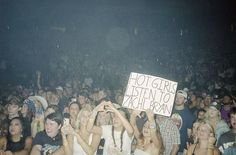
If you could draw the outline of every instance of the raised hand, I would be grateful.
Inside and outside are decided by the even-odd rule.
[[[216,143],[216,138],[215,138],[213,133],[211,133],[209,138],[208,141],[208,147],[211,147],[209,148],[214,147],[215,141]]]
[[[71,125],[69,124],[70,125],[66,125],[62,126],[61,131],[62,134],[64,135],[75,134],[75,132]]]
[[[148,109],[146,111],[147,116],[149,121],[154,120],[154,114],[152,110]]]
[[[136,116],[141,117],[140,115],[142,111],[138,110],[133,110],[132,113],[133,116],[138,117]]]

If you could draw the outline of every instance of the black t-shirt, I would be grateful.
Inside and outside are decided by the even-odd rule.
[[[9,138],[7,138],[7,144],[6,151],[10,151],[13,152],[13,153],[24,149],[25,145],[25,138],[23,137],[19,140],[21,141],[15,142],[14,142]]]
[[[41,155],[46,155],[51,153],[55,151],[61,147],[59,146],[63,146],[62,139],[60,132],[56,137],[52,138],[47,135],[45,131],[40,131],[42,132],[37,133],[34,139],[33,140],[33,146],[36,145],[41,145],[42,147],[41,151]]]
[[[31,119],[27,117],[22,117],[23,125],[23,134],[26,138],[26,136],[31,136]]]

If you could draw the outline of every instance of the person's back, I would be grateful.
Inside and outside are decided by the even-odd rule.
[[[180,140],[180,135],[179,130],[175,124],[171,119],[166,117],[167,116],[162,116],[158,115],[156,120],[160,127],[160,131],[163,142],[164,147],[165,149],[163,154],[166,155],[170,155],[172,153],[177,153],[179,148]]]

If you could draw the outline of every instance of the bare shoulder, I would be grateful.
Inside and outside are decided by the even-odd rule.
[[[220,153],[219,149],[215,147],[214,150],[214,155],[220,155]]]
[[[6,144],[7,143],[7,139],[4,135],[4,137],[0,137],[0,149],[4,149],[3,148]]]

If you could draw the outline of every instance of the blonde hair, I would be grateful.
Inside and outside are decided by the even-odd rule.
[[[214,109],[210,107],[209,108],[205,114],[205,120],[208,121],[209,121],[209,109]],[[217,118],[216,116],[218,122],[219,121],[221,120],[221,114],[219,110],[217,110]]]
[[[91,113],[93,110],[93,106],[92,106],[89,104],[85,104],[81,110],[80,111],[78,115],[77,116],[75,125],[75,129],[79,129],[80,125],[80,119],[82,115],[83,112],[87,111]]]
[[[200,124],[197,129],[199,129],[202,125],[206,125],[208,128],[211,134],[212,133],[215,137],[214,129],[212,125],[210,125],[207,121],[203,121],[201,122],[200,123]]]

